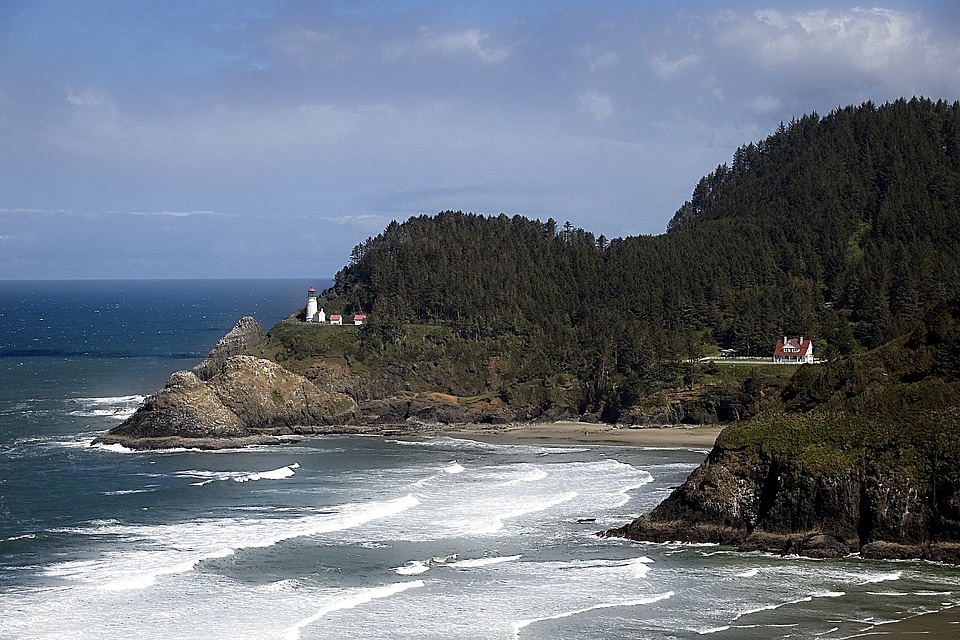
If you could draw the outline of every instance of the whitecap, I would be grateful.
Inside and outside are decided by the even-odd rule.
[[[751,578],[755,577],[759,574],[760,570],[758,568],[755,568],[736,574],[736,577],[741,578]]]
[[[191,483],[191,486],[204,486],[214,482],[232,480],[236,482],[247,482],[265,480],[282,480],[293,476],[300,467],[299,463],[293,463],[273,470],[260,472],[236,471],[185,470],[176,472],[174,477],[185,478],[196,478],[198,482]]]
[[[518,638],[521,630],[526,627],[539,622],[561,619],[578,615],[592,611],[610,608],[621,607],[630,607],[647,605],[671,598],[675,595],[673,590],[665,593],[645,598],[613,602],[597,604],[592,606],[542,617],[532,619],[515,621],[513,624],[514,638]]]
[[[458,474],[463,472],[466,470],[463,466],[456,462],[454,462],[442,469],[444,473],[453,474]]]
[[[462,560],[450,563],[447,566],[458,569],[484,567],[514,561],[520,559],[523,555],[513,555],[511,556],[501,556],[470,559]]]
[[[401,593],[410,589],[423,587],[425,583],[421,580],[397,583],[394,584],[348,592],[333,600],[312,615],[299,621],[285,630],[283,637],[292,640],[299,640],[303,628],[318,621],[330,613],[341,610],[354,608],[371,602],[378,599],[386,598]]]
[[[402,566],[393,568],[393,571],[399,575],[418,575],[426,572],[430,570],[429,563],[417,560],[412,560]]]
[[[96,561],[67,561],[45,567],[44,574],[95,585],[108,590],[142,589],[154,584],[158,577],[192,571],[202,561],[231,555],[239,549],[268,547],[285,540],[349,529],[377,520],[392,517],[417,505],[418,501],[413,495],[403,497],[380,502],[347,504],[326,513],[290,518],[238,518],[201,519],[184,523],[159,525],[126,525],[113,521],[97,521],[84,528],[62,530],[67,533],[96,536],[110,536],[120,541],[135,540],[141,543],[131,550],[127,545],[116,544]]]
[[[873,575],[862,580],[860,584],[873,584],[890,581],[895,581],[901,579],[902,575],[902,570]]]

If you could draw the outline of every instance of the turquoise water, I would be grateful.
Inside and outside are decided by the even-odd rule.
[[[259,281],[0,283],[0,638],[191,638],[841,638],[884,630],[884,623],[960,604],[960,570],[919,562],[881,563],[852,558],[830,561],[743,554],[712,546],[642,544],[595,537],[594,531],[622,524],[658,503],[706,456],[703,450],[657,448],[490,444],[450,438],[321,437],[281,446],[219,452],[178,451],[134,453],[118,447],[91,447],[91,438],[121,421],[174,370],[192,367],[242,315],[252,314],[267,328],[304,304],[306,288],[325,282]]]

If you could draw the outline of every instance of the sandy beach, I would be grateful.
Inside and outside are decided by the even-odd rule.
[[[636,428],[619,427],[605,424],[562,421],[553,423],[503,426],[475,425],[453,428],[444,432],[449,436],[484,440],[493,439],[500,441],[526,441],[533,440],[558,443],[573,442],[599,444],[617,444],[639,446],[655,446],[711,449],[723,427],[719,426],[692,426],[678,425]]]

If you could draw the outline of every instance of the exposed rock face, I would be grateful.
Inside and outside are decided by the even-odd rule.
[[[357,404],[344,394],[322,391],[309,381],[270,361],[238,354],[224,359],[219,371],[206,381],[189,371],[175,372],[161,390],[149,397],[129,419],[96,439],[93,443],[118,444],[138,449],[178,447],[207,448],[235,447],[249,444],[278,442],[277,434],[324,432],[324,426],[357,418]]]
[[[220,372],[209,381],[208,385],[227,409],[233,412],[248,429],[267,430],[297,426],[332,424],[356,417],[356,403],[350,398],[342,394],[322,391],[304,377],[288,371],[276,363],[255,357],[242,355],[231,357],[225,361]]]
[[[837,557],[857,552],[872,558],[920,558],[960,563],[958,489],[941,483],[938,496],[933,496],[929,486],[900,472],[886,472],[877,468],[849,469],[834,473],[813,474],[791,460],[726,450],[718,446],[672,495],[652,511],[621,528],[609,530],[603,534],[656,542],[679,541],[731,545],[745,551],[757,550],[814,557]]]
[[[253,317],[245,316],[238,321],[234,328],[221,338],[201,363],[194,367],[192,371],[202,380],[209,380],[220,371],[228,358],[238,355],[248,354],[265,339],[265,335],[260,325]]]

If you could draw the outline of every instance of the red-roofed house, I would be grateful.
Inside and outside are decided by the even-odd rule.
[[[812,364],[815,362],[813,352],[813,345],[811,340],[802,337],[796,338],[789,338],[785,336],[777,342],[773,357],[773,362],[781,364]]]
[[[331,325],[342,325],[342,316],[339,314],[332,314],[329,316]]]
[[[358,314],[354,315],[354,325],[362,325],[366,317],[364,314]]]

